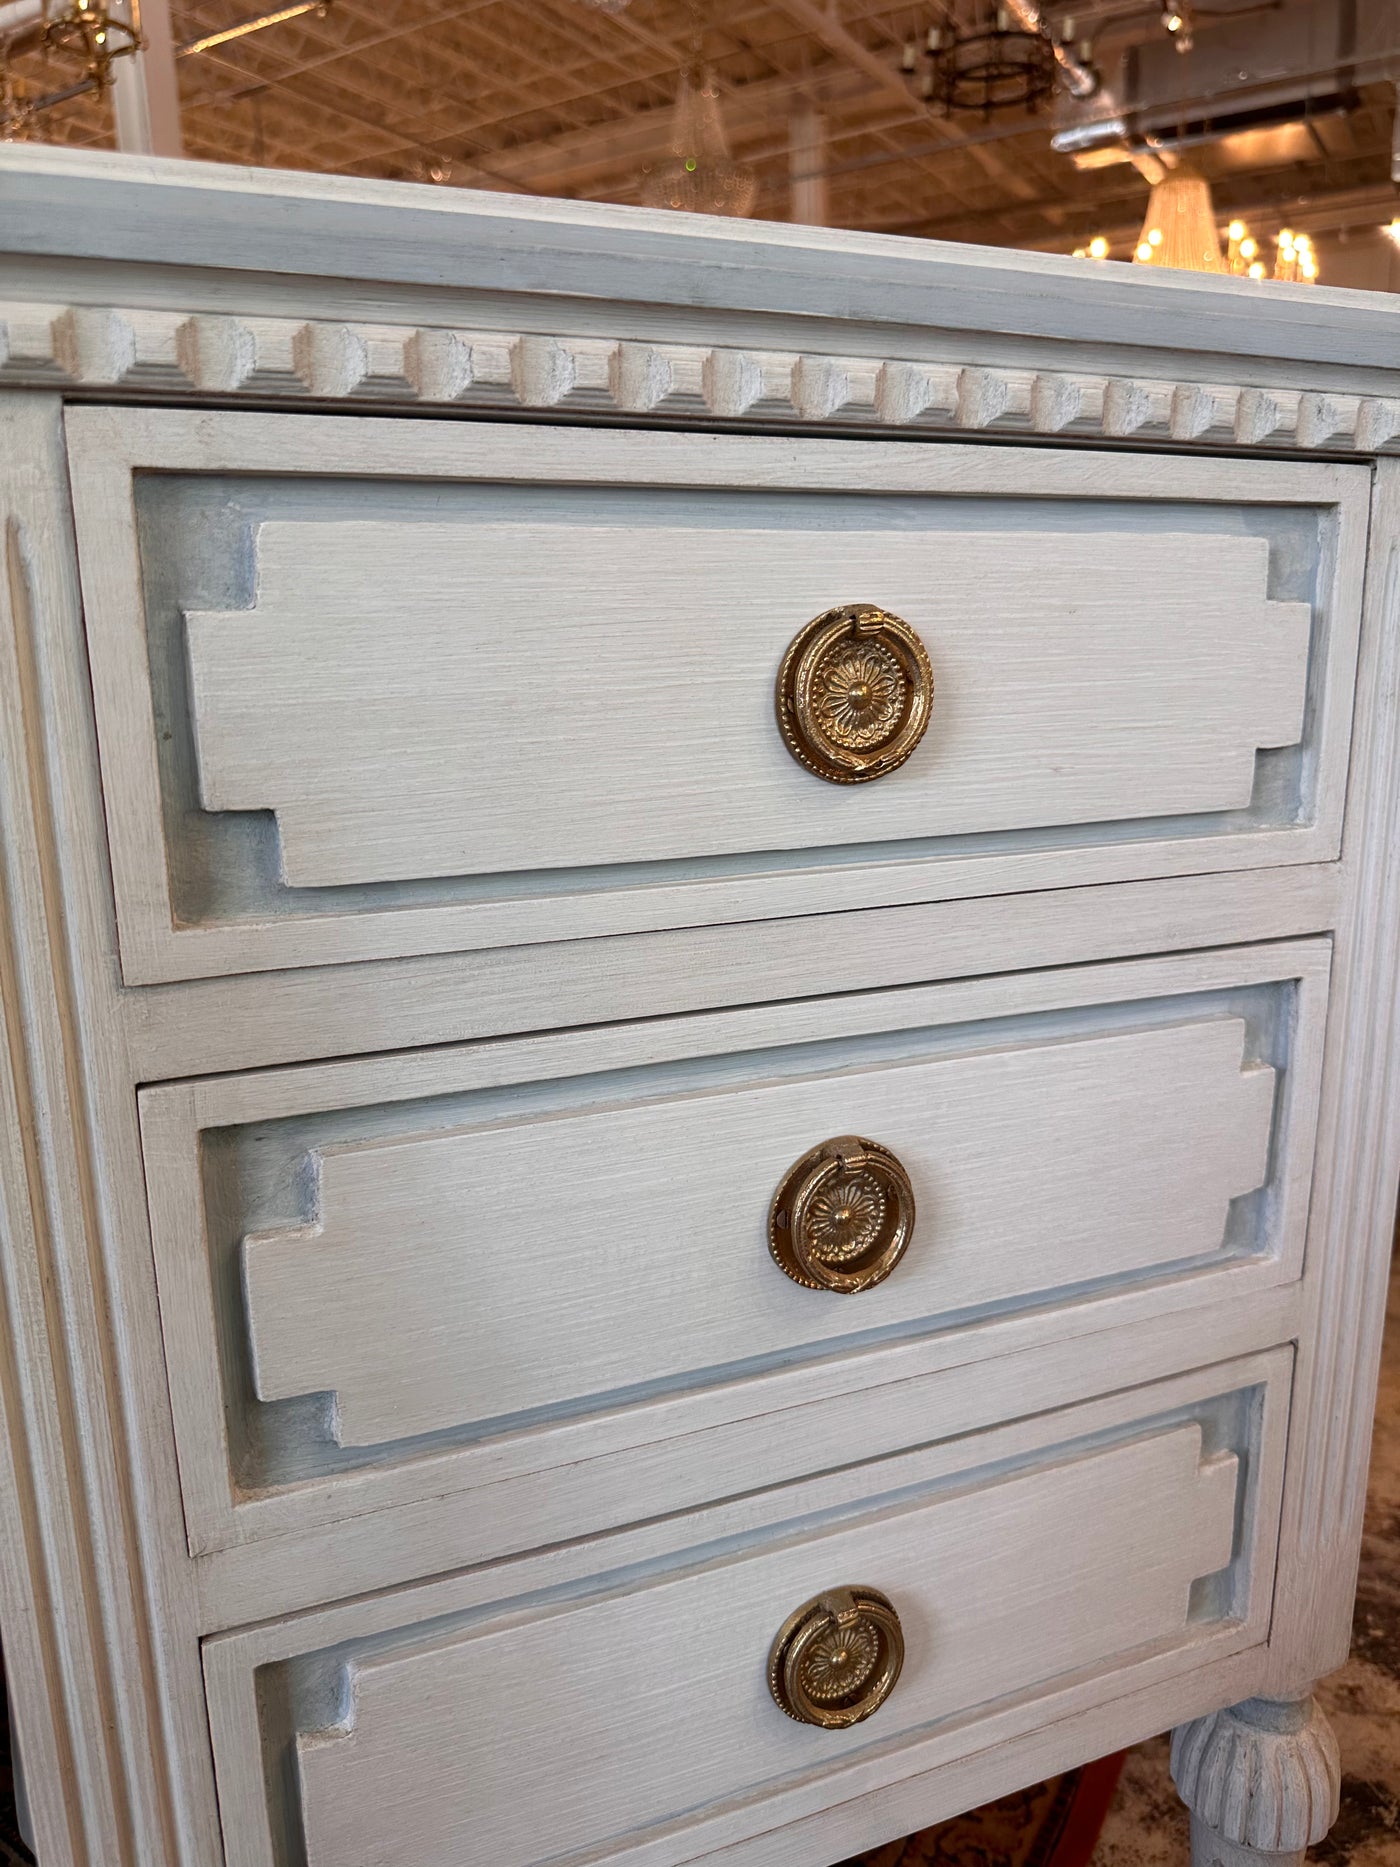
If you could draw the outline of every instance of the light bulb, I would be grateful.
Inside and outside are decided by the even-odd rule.
[[[1240,255],[1247,260],[1253,260],[1257,254],[1258,250],[1257,242],[1252,238],[1245,238],[1240,243]]]
[[[1160,246],[1163,241],[1163,233],[1161,229],[1154,227],[1148,231],[1146,238],[1151,247],[1155,248]]]
[[[1236,242],[1241,241],[1245,238],[1247,230],[1245,224],[1242,220],[1236,219],[1230,222],[1227,228],[1227,235],[1230,240]]]
[[[1248,267],[1248,276],[1253,279],[1259,280],[1264,278],[1265,274],[1265,268],[1261,261],[1256,260]]]
[[[1135,256],[1139,263],[1151,263],[1155,257],[1153,245],[1146,240],[1137,245]]]
[[[1092,258],[1100,260],[1107,258],[1109,251],[1109,242],[1105,236],[1094,236],[1089,243],[1089,254]]]
[[[1295,242],[1295,237],[1292,229],[1286,227],[1280,229],[1278,236],[1278,243],[1283,246],[1292,246]]]

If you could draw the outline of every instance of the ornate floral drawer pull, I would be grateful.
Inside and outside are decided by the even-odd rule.
[[[783,1178],[772,1200],[769,1217],[769,1247],[778,1266],[793,1280],[810,1288],[849,1294],[872,1288],[890,1275],[906,1251],[915,1223],[915,1202],[910,1178],[896,1155],[878,1143],[855,1136],[842,1136],[824,1142],[800,1158]]]
[[[885,1702],[898,1679],[904,1658],[904,1641],[899,1617],[888,1597],[871,1587],[853,1586],[834,1589],[808,1601],[785,1621],[770,1650],[768,1674],[770,1690],[777,1704],[794,1720],[830,1729],[846,1728],[868,1718]]]
[[[910,757],[926,730],[934,693],[929,657],[917,633],[899,617],[871,605],[853,604],[826,611],[800,631],[788,648],[779,675],[776,700],[778,723],[791,756],[817,776],[835,783],[864,783],[893,771]]]

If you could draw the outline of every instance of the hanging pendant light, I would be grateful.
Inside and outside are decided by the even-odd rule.
[[[1185,167],[1178,167],[1153,186],[1134,262],[1209,273],[1225,271],[1210,188],[1205,178]]]
[[[645,205],[691,212],[741,216],[751,213],[758,194],[758,179],[752,168],[732,160],[721,112],[721,99],[711,71],[702,66],[693,66],[682,74],[667,157],[642,175],[641,197]]]

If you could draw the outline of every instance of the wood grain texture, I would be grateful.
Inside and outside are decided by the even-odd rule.
[[[1246,809],[1254,792],[1256,748],[1294,745],[1302,736],[1311,617],[1307,604],[1267,602],[1268,541],[1139,531],[1058,537],[1010,521],[1003,532],[938,535],[938,588],[930,589],[928,538],[885,531],[811,536],[745,529],[741,520],[709,531],[663,525],[264,523],[257,536],[257,599],[252,611],[189,613],[186,624],[201,798],[206,811],[273,810],[283,878],[289,886],[311,887],[649,861]],[[910,762],[878,783],[851,788],[816,781],[789,757],[773,724],[773,672],[795,630],[837,602],[875,601],[918,631],[935,663],[932,727]]]
[[[794,1083],[757,1076],[750,1087],[436,1134],[331,1146],[312,1155],[317,1184],[309,1226],[247,1235],[241,1252],[255,1390],[262,1401],[332,1390],[337,1444],[366,1446],[544,1407],[576,1407],[589,1397],[793,1351],[859,1329],[887,1328],[1195,1258],[1222,1249],[1229,1203],[1266,1179],[1276,1073],[1243,1063],[1244,1022],[1221,1017],[1164,1029],[1030,1045]],[[854,1303],[801,1290],[782,1276],[762,1245],[768,1202],[790,1163],[829,1134],[868,1133],[892,1148],[911,1176],[919,1214],[915,1241],[895,1276]]]
[[[1400,712],[1400,480],[1388,469],[1378,475],[1367,590],[1365,640],[1344,855],[1345,891],[1339,907],[1336,943],[1341,989],[1330,1014],[1319,1171],[1309,1228],[1306,1281],[1309,1317],[1300,1344],[1295,1471],[1282,1533],[1287,1586],[1281,1600],[1270,1689],[1280,1697],[1306,1691],[1347,1656],[1364,1501],[1374,1393],[1400,1167]]]
[[[537,1860],[560,1832],[586,1843],[620,1820],[632,1826],[605,1857],[648,1867],[704,1856],[973,1751],[1131,1688],[1257,1641],[1266,1622],[1289,1356],[1278,1352],[910,1454],[875,1469],[852,1470],[680,1519],[216,1639],[206,1643],[222,1794],[236,1840],[233,1867],[267,1867],[268,1805],[283,1778],[265,1778],[254,1690],[260,1676],[263,1706],[278,1702],[277,1668],[334,1648],[336,1669],[300,1700],[302,1790],[331,1858],[360,1860],[365,1830],[330,1845],[334,1783],[374,1827],[372,1751],[395,1752],[383,1796],[406,1796],[416,1768],[433,1771],[437,1741],[496,1711],[495,1763],[463,1773],[459,1749],[438,1793],[405,1810],[418,1859],[459,1858],[469,1820],[494,1823],[503,1860]],[[883,1740],[877,1722],[843,1735],[792,1726],[768,1699],[762,1669],[773,1631],[796,1599],[863,1557],[907,1603],[909,1655]],[[1131,1542],[1154,1520],[1156,1548],[1136,1570],[1144,1595],[1122,1573],[1101,1585],[1125,1616],[1112,1634],[1080,1591],[1096,1570],[1062,1506],[1084,1487]],[[591,1701],[565,1742],[531,1755],[498,1740],[517,1715],[544,1733],[576,1688]],[[594,1666],[569,1671],[512,1664],[511,1653],[547,1642],[557,1659],[577,1641],[603,1644]],[[1098,1650],[1086,1667],[1020,1693],[1049,1619],[1057,1663]],[[1188,1626],[1182,1575],[1197,1562],[1231,1562],[1228,1592],[1199,1596]],[[1118,1487],[1144,1458],[1154,1465],[1153,1504],[1135,1527]],[[727,1750],[726,1780],[753,1784],[757,1793],[716,1797],[705,1774],[714,1745]],[[1227,1521],[1239,1455],[1253,1447],[1238,1531]],[[1017,1623],[1046,1585],[1041,1630],[1017,1655]],[[678,1721],[690,1739],[667,1744],[652,1772],[634,1766]],[[598,1678],[636,1672],[636,1691],[602,1694]],[[521,1787],[549,1756],[556,1768],[532,1798]],[[1223,1397],[1252,1388],[1256,1401],[1216,1414]],[[1049,1513],[1035,1538],[1015,1534],[1042,1506]],[[744,1709],[700,1719],[712,1696]],[[540,1818],[559,1799],[571,1806],[562,1824]],[[1202,1459],[1199,1421],[1213,1420],[1211,1449]],[[985,1591],[1001,1608],[989,1621],[976,1606]],[[529,1699],[553,1678],[565,1697]],[[1040,1579],[1033,1579],[1033,1547],[1048,1552]],[[610,1742],[580,1743],[580,1731],[605,1732]],[[670,1799],[679,1819],[654,1825]],[[417,1674],[411,1706],[396,1695]],[[997,1482],[1004,1458],[1022,1461]]]
[[[699,929],[560,942],[543,951],[525,947],[239,976],[145,988],[122,997],[121,1012],[139,1081],[151,1082],[304,1060],[743,1005],[795,996],[805,998],[1160,952],[1295,938],[1327,931],[1334,923],[1340,878],[1336,864],[1307,865],[1107,886],[1068,887],[991,900],[961,900]]]
[[[1148,462],[702,436],[539,433],[303,418],[75,410],[68,417],[126,977],[136,981],[851,908],[909,900],[1328,858],[1337,850],[1360,577],[1364,477],[1356,470],[1266,463]],[[749,577],[739,591],[703,528],[687,540],[741,607],[706,600],[703,573],[671,600],[687,627],[651,629],[659,571],[635,585],[629,622],[616,561],[646,560],[648,527],[586,575],[595,527],[540,540],[541,557],[563,548],[569,601],[545,593],[502,631],[485,615],[465,632],[453,587],[475,573],[449,540],[453,573],[387,631],[359,576],[329,610],[321,593],[296,625],[267,635],[252,612],[219,626],[195,616],[191,640],[205,802],[306,812],[279,885],[249,874],[253,897],[212,914],[180,909],[171,889],[172,846],[157,746],[132,478],[137,471],[301,475],[322,488],[355,472],[395,480],[845,493],[1119,502],[1134,540],[1133,501],[1219,503],[1227,532],[1254,506],[1312,509],[1324,516],[1313,568],[1320,650],[1310,673],[1307,743],[1289,789],[1231,817],[1223,807],[1248,802],[1254,743],[1297,736],[1298,672],[1295,610],[1241,595],[1206,647],[1173,608],[1176,660],[1154,647],[1123,681],[1123,648],[1149,620],[1146,598],[1100,600],[1078,544],[1058,543],[1086,573],[1059,586],[1059,653],[1077,654],[1077,629],[1096,628],[1096,679],[1036,678],[1055,576],[1045,562],[983,613],[970,573],[930,608],[926,577],[896,595],[947,639],[948,678],[931,733],[910,765],[874,787],[824,787],[787,758],[770,717],[772,680],[788,636],[828,600],[830,578],[804,583],[820,538],[760,540],[785,566],[767,579],[761,627],[748,623]],[[984,830],[1085,812],[1101,829],[911,847],[905,839],[954,830]],[[387,893],[354,908],[333,894],[288,894],[286,881],[377,876]],[[502,835],[521,787],[550,800],[535,852]],[[507,710],[513,732],[473,737],[474,679]],[[460,875],[425,897],[432,874],[536,861],[522,883]],[[406,531],[394,582],[423,591],[423,563]],[[588,866],[661,852],[670,866],[655,873]],[[1092,730],[1097,758],[1058,736],[1067,713]],[[265,525],[292,578],[302,537]],[[883,560],[913,547],[892,534],[865,568],[888,584]],[[1249,650],[1242,618],[1254,614],[1270,649],[1265,663]],[[592,616],[592,644],[555,653],[563,614],[569,643]],[[1001,671],[990,685],[982,650],[1001,635]],[[521,686],[521,668],[559,665],[565,674]],[[263,639],[274,659],[243,697]],[[1258,700],[1229,699],[1252,669]],[[1187,604],[1183,565],[1163,575]],[[842,581],[854,533],[831,560]],[[1134,811],[1169,813],[1134,832]],[[1025,746],[1004,771],[996,749]],[[1207,816],[1170,825],[1175,806]]]
[[[220,1867],[286,1867],[299,1850],[268,1825],[298,1735],[324,1852],[368,1850],[381,1811],[368,1768],[340,1788],[341,1757],[380,1745],[388,1776],[433,1761],[432,1699],[390,1678],[430,1680],[458,1719],[460,1654],[541,1642],[734,1565],[838,1536],[905,1521],[985,1507],[968,1475],[995,1466],[1000,1497],[1124,1453],[1109,1442],[1158,1406],[1157,1447],[1204,1423],[1197,1479],[1234,1456],[1246,1493],[1232,1572],[1179,1605],[1156,1650],[1092,1651],[1085,1575],[1062,1563],[1077,1615],[1002,1636],[978,1604],[957,1631],[1006,1696],[754,1786],[748,1749],[675,1821],[649,1796],[665,1765],[567,1816],[621,1867],[785,1867],[843,1856],[1148,1731],[1302,1685],[1339,1655],[1349,1616],[1389,1201],[1397,1167],[1399,488],[1381,460],[1360,683],[1354,679],[1369,471],[1327,461],[1400,444],[1393,303],[810,231],[160,165],[106,174],[87,154],[0,151],[0,496],[6,575],[0,594],[0,1502],[0,1602],[46,1867]],[[738,460],[756,498],[1011,502],[1073,533],[1075,502],[1114,503],[1122,536],[1169,533],[1168,508],[1272,541],[1267,603],[1312,600],[1315,647],[1302,754],[1258,752],[1256,797],[1224,834],[1198,823],[929,853],[851,844],[826,855],[698,855],[650,887],[552,886],[525,903],[467,877],[338,883],[299,903],[269,864],[263,894],[188,914],[163,803],[133,478],[280,475],[350,502],[512,486],[523,500],[644,497],[700,508],[732,496]],[[448,1429],[400,1457],[246,1491],[233,1484],[198,1164],[204,1136],[377,1113],[366,1162],[416,1099],[453,1105],[434,1149],[507,1147],[455,1099],[513,1099],[516,1136],[538,1133],[565,1072],[717,1072],[710,1090],[798,1095],[782,1046],[884,1043],[901,1019],[1075,1018],[1132,976],[1161,993],[1237,993],[1296,1006],[1273,1092],[1280,1118],[1259,1251],[1023,1308],[1014,1289],[958,1327],[860,1344],[459,1444]],[[1226,1103],[1203,1148],[1218,1167],[1242,1076],[1232,1054],[1165,1058],[1183,1125],[1208,1080]],[[527,1819],[567,1800],[569,1754],[527,1803],[525,1764],[498,1801],[501,1858],[537,1858]],[[64,477],[80,503],[88,637],[107,768],[100,782]],[[395,1362],[417,1420],[441,1420],[442,1367]],[[612,1142],[606,1093],[556,1113],[558,1129]],[[1064,1637],[1086,1665],[1025,1690],[1038,1644]],[[1102,1502],[1130,1546],[1156,1521],[1095,1484],[1077,1516]],[[158,1298],[136,1117],[143,1088],[161,1273]],[[386,857],[337,825],[331,875]],[[1147,1485],[1202,1522],[1184,1465]],[[544,1663],[505,1685],[547,1723]],[[650,833],[638,788],[638,825],[580,816],[578,838]],[[479,1152],[436,1183],[453,1197],[500,1163]],[[1133,1573],[1118,1568],[1094,1592],[1136,1619]],[[1069,1532],[1046,1502],[1030,1529],[1060,1560]],[[182,607],[248,621],[226,587]],[[402,1718],[429,1735],[402,1758],[382,1736]],[[347,1659],[365,1687],[360,1707],[331,1700]],[[445,1744],[447,1836],[463,1778]],[[209,774],[214,793],[248,748],[231,741]],[[539,1202],[558,1198],[529,1156],[521,1176]],[[456,1727],[486,1743],[489,1702]],[[748,1044],[753,1080],[719,1081]],[[988,1534],[957,1581],[976,1591]],[[74,398],[65,461],[56,395]],[[545,1405],[572,1407],[563,1369]],[[365,1386],[361,1422],[391,1403]],[[516,1356],[501,1382],[540,1378]]]
[[[1287,1856],[1301,1867],[1307,1848],[1322,1841],[1338,1815],[1342,1768],[1336,1736],[1315,1698],[1298,1701],[1251,1700],[1181,1727],[1172,1734],[1171,1775],[1192,1816],[1192,1858],[1197,1867],[1249,1867],[1258,1855]]]
[[[680,1512],[810,1476],[814,1464],[855,1469],[929,1440],[984,1430],[1006,1416],[1008,1391],[1028,1416],[1075,1404],[1100,1392],[1116,1367],[1144,1385],[1204,1360],[1211,1367],[1295,1336],[1300,1308],[1295,1285],[1267,1284],[1241,1266],[1218,1272],[1211,1306],[1137,1304],[1121,1297],[1063,1312],[1054,1331],[1041,1318],[1016,1317],[982,1334],[912,1343],[875,1361],[854,1354],[769,1392],[770,1409],[756,1413],[737,1382],[711,1393],[703,1419],[693,1401],[648,1427],[682,1429],[638,1444],[618,1430],[583,1441],[570,1426],[554,1430],[553,1453],[585,1453],[539,1471],[517,1450],[479,1460],[473,1476],[490,1477],[489,1512],[450,1454],[354,1475],[309,1497],[268,1496],[242,1503],[235,1529],[245,1540],[200,1554],[201,1628],[214,1633],[274,1615],[294,1615],[332,1599],[399,1587],[406,1575],[446,1573],[635,1521],[639,1494],[654,1513]]]
[[[183,397],[212,395],[307,404],[452,408],[466,412],[553,411],[644,420],[688,419],[754,428],[797,420],[816,429],[1015,434],[1125,442],[1162,441],[1205,448],[1282,448],[1310,452],[1376,454],[1400,447],[1400,396],[1305,390],[1289,384],[1285,370],[1271,386],[1173,377],[1159,361],[1137,374],[1113,374],[1092,366],[1026,368],[997,362],[994,339],[981,337],[982,362],[931,358],[926,340],[908,357],[598,336],[559,328],[537,331],[394,323],[0,299],[0,383]]]
[[[1065,1308],[1016,1315],[1013,1299],[1065,1285],[1075,1334],[1192,1305],[1191,1252],[1221,1253],[1227,1200],[1263,1178],[1270,1145],[1269,1200],[1230,1243],[1239,1260],[1200,1274],[1262,1290],[1298,1274],[1328,973],[1326,944],[1310,943],[1010,977],[244,1076],[143,1091],[142,1121],[186,1502],[196,1548],[209,1549],[470,1487],[669,1442],[673,1466],[724,1461],[703,1436],[684,1449],[675,1437],[1036,1342],[1064,1340]],[[926,1227],[897,1277],[858,1303],[797,1290],[771,1264],[762,1230],[773,1185],[812,1138],[858,1126],[851,1102],[909,1158]],[[230,1493],[230,1424],[258,1411],[246,1376],[250,1327],[263,1400],[343,1381],[341,1440],[391,1439],[555,1402],[551,1419],[509,1421],[482,1444],[409,1448],[362,1470],[300,1466],[301,1482],[264,1491],[251,1473]],[[236,1307],[225,1297],[248,1203],[287,1183],[312,1194],[346,1165],[362,1186],[343,1211],[246,1242]],[[1288,1068],[1277,1108],[1272,1068],[1241,1064],[1242,1028],[1219,997],[1274,984],[1297,993],[1280,1012],[1274,1057]],[[200,1179],[213,1139],[245,1132],[257,1145],[225,1179]],[[366,1120],[366,1141],[316,1146],[317,1124]],[[895,1323],[924,1332],[924,1346],[851,1340]],[[750,1363],[812,1349],[826,1342],[822,1360],[756,1372]],[[494,1096],[466,1126],[446,1097]],[[518,1103],[530,1084],[548,1093],[533,1121]],[[291,1148],[265,1152],[266,1137],[294,1122]],[[612,1403],[590,1413],[585,1369]],[[884,1064],[868,1048],[883,1032],[898,1042]],[[1132,1288],[1153,1263],[1176,1274]],[[962,1326],[927,1336],[941,1311]],[[1217,1162],[1215,1194],[1206,1191],[1205,1160]],[[237,1186],[229,1211],[211,1187]],[[674,1392],[647,1396],[659,1374]]]
[[[1186,1636],[1190,1582],[1227,1566],[1232,1548],[1239,1461],[1227,1454],[1202,1463],[1200,1428],[1187,1426],[981,1490],[924,1503],[604,1600],[432,1642],[417,1651],[351,1664],[344,1725],[298,1739],[301,1802],[309,1867],[364,1867],[405,1851],[422,1867],[454,1867],[469,1847],[504,1867],[524,1867],[566,1850],[576,1854],[859,1750],[1133,1649]],[[839,1734],[796,1726],[770,1701],[761,1666],[783,1617],[806,1598],[848,1579],[878,1588],[895,1603],[905,1630],[905,1668],[878,1725]]]
[[[76,569],[63,487],[61,410],[53,397],[13,396],[0,403],[0,980],[3,1223],[0,1228],[3,1327],[4,1509],[6,1556],[0,1575],[7,1667],[38,1847],[47,1867],[171,1867],[216,1845],[208,1760],[169,1743],[168,1707],[199,1714],[193,1642],[180,1651],[193,1601],[190,1578],[168,1559],[181,1548],[157,1330],[131,1359],[133,1312],[153,1295],[138,1184],[113,1190],[110,1149],[134,1113],[110,998],[94,1016],[112,936],[77,613]],[[124,1285],[132,1260],[117,1268],[119,1235],[135,1249],[136,1287]]]
[[[722,220],[591,202],[565,202],[343,177],[126,158],[115,175],[99,153],[27,146],[0,151],[0,248],[15,256],[20,277],[43,276],[45,258],[98,261],[112,274],[170,268],[206,300],[212,278],[225,300],[271,274],[292,275],[302,307],[331,281],[363,282],[352,303],[392,301],[405,287],[434,287],[439,321],[452,323],[464,300],[515,298],[555,307],[604,301],[607,311],[660,306],[691,313],[690,322],[713,326],[741,313],[780,314],[807,325],[840,325],[857,334],[882,326],[1056,340],[1059,346],[1218,354],[1326,365],[1325,378],[1362,368],[1385,382],[1394,370],[1397,310],[1385,295],[1309,287],[1272,292],[1246,280],[1112,266],[1089,269],[1067,257],[833,229]]]

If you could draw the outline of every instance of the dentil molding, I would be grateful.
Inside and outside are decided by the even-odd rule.
[[[878,426],[936,431],[1090,437],[1214,446],[1372,454],[1400,449],[1400,399],[1104,374],[573,336],[128,308],[0,302],[0,384],[160,395],[441,407],[489,411],[575,411],[582,414],[715,420],[757,426],[798,422],[836,429]]]

